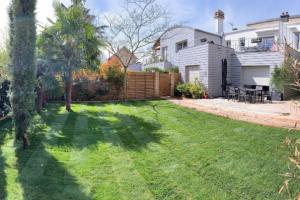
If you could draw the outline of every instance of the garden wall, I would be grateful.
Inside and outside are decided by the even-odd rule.
[[[73,86],[73,90],[72,99],[75,101],[95,101],[118,100],[122,100],[126,96],[127,99],[132,100],[137,99],[141,100],[146,99],[152,99],[161,97],[166,96],[174,96],[174,93],[176,86],[180,81],[180,75],[177,73],[171,73],[145,72],[127,72],[127,95],[124,95],[124,89],[117,90],[113,87],[109,87],[105,80],[95,79],[98,81],[90,81],[86,82],[84,86],[76,84]],[[90,94],[97,92],[91,96]]]

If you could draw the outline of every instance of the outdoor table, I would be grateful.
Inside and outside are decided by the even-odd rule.
[[[245,91],[249,93],[251,98],[250,102],[251,101],[252,103],[252,100],[253,96],[256,102],[257,93],[260,93],[261,95],[261,102],[263,102],[263,97],[262,93],[263,95],[263,90],[261,89],[255,89],[245,88]]]

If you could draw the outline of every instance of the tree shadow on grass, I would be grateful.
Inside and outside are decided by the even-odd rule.
[[[127,150],[139,151],[140,150],[147,147],[148,144],[153,143],[159,143],[163,136],[163,135],[157,132],[161,127],[160,124],[155,121],[148,121],[143,118],[130,114],[125,114],[117,112],[112,112],[104,110],[94,111],[90,108],[102,106],[104,104],[89,104],[89,109],[82,112],[74,112],[70,113],[65,125],[62,129],[60,135],[52,137],[48,142],[51,146],[75,148],[76,149],[82,149],[88,147],[92,147],[100,142],[101,143],[109,143],[115,146],[119,146]],[[86,121],[85,127],[75,127],[83,117]],[[52,126],[51,121],[44,116],[43,118],[47,125],[51,127]],[[78,138],[79,142],[74,143],[73,139],[74,135]]]
[[[4,156],[1,148],[4,144],[6,135],[9,135],[7,134],[11,133],[11,121],[8,119],[4,119],[6,120],[0,121],[0,199],[6,199],[7,197],[6,182],[7,180],[5,171],[6,165],[6,160]]]
[[[43,122],[37,123],[36,121],[31,133],[31,144],[29,149],[25,151],[21,148],[17,148],[15,153],[17,158],[17,167],[19,172],[18,177],[18,181],[21,183],[23,191],[23,200],[38,200],[42,199],[45,200],[70,199],[87,200],[92,198],[84,193],[82,187],[74,176],[70,174],[65,165],[48,152],[47,151],[45,146],[47,143],[48,138],[46,137],[48,129],[47,125],[43,124]]]
[[[19,173],[18,180],[21,184],[23,189],[23,199],[27,200],[32,199],[41,199],[45,200],[50,199],[91,199],[90,194],[83,193],[83,188],[78,182],[77,178],[68,171],[66,164],[56,158],[48,152],[49,148],[55,151],[67,150],[67,154],[74,149],[92,148],[99,143],[109,143],[115,146],[119,146],[127,150],[136,151],[147,148],[149,143],[159,143],[163,136],[156,132],[160,129],[160,125],[154,121],[148,121],[135,115],[106,111],[94,111],[92,108],[82,112],[70,112],[65,120],[56,120],[67,114],[60,112],[60,105],[53,104],[49,106],[41,116],[38,122],[34,122],[34,127],[31,132],[31,148],[25,151],[20,148],[16,149],[17,165]],[[56,133],[49,136],[49,128]],[[88,106],[102,107],[101,103]]]

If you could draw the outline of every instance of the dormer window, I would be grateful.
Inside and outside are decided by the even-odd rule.
[[[177,52],[183,49],[187,48],[188,44],[188,42],[189,41],[186,40],[176,43],[176,52]]]
[[[227,40],[226,42],[226,46],[231,48],[231,40]]]
[[[207,38],[203,38],[200,40],[201,44],[203,44],[207,42]]]
[[[240,38],[239,41],[239,45],[240,51],[244,51],[245,49],[245,38]]]
[[[245,47],[245,38],[241,38],[240,37],[239,42],[240,47]]]

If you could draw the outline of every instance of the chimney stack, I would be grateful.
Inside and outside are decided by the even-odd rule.
[[[215,32],[220,35],[222,35],[224,32],[224,21],[225,15],[223,11],[219,10],[216,12],[215,13],[215,17],[214,15],[215,21]]]
[[[280,17],[282,22],[288,22],[290,17],[289,13],[287,12],[282,12],[281,16]]]
[[[285,42],[290,40],[290,34],[288,32],[288,24],[290,16],[288,12],[282,12],[281,17],[280,15],[279,26],[279,42],[280,44],[284,44]]]

